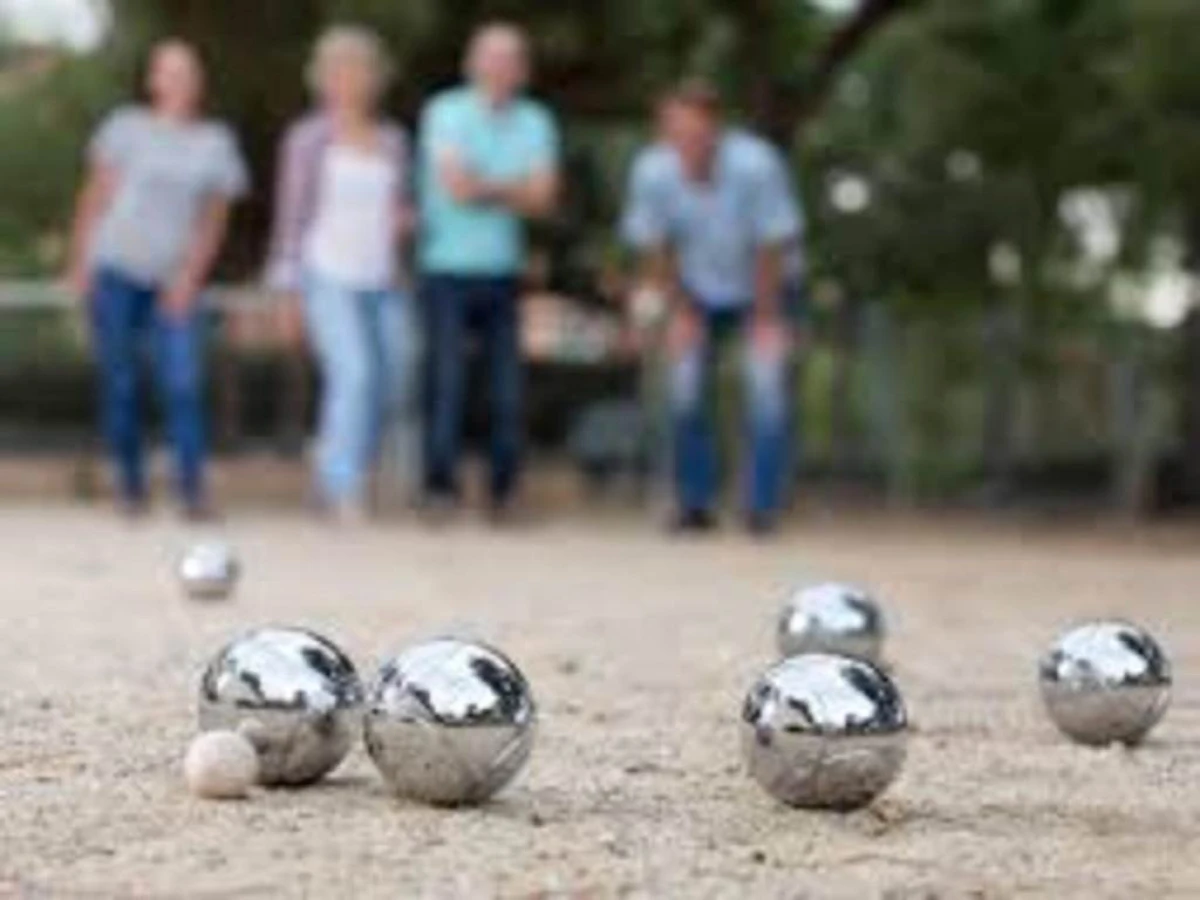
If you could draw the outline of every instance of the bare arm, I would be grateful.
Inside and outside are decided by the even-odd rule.
[[[388,149],[395,178],[395,183],[393,191],[393,215],[394,229],[393,238],[401,249],[406,249],[416,235],[418,216],[413,197],[411,173],[413,168],[412,154],[408,134],[401,126],[388,123],[383,126],[384,146]]]
[[[407,248],[416,236],[418,225],[418,216],[413,204],[403,201],[396,204],[395,221],[395,239],[402,249]]]
[[[644,251],[641,258],[641,281],[651,296],[643,300],[634,296],[634,317],[641,317],[637,308],[642,302],[659,311],[646,319],[665,321],[666,327],[665,337],[667,352],[673,356],[688,352],[701,340],[700,322],[695,308],[683,287],[679,274],[677,258],[674,248],[667,243]]]
[[[754,309],[756,317],[761,321],[776,321],[781,313],[781,299],[783,288],[784,256],[784,247],[778,243],[761,247],[756,254],[754,281]]]
[[[210,273],[224,240],[227,231],[231,202],[229,198],[219,195],[211,195],[206,201],[193,228],[192,236],[182,264],[163,301],[166,307],[173,312],[182,315],[189,311]]]
[[[306,187],[307,179],[304,131],[299,127],[293,125],[280,143],[276,164],[276,178],[271,233],[265,279],[270,288],[284,292],[294,292],[299,286],[301,248],[306,221]]]
[[[674,250],[668,245],[664,244],[645,251],[641,258],[641,281],[652,289],[660,293],[673,309],[678,303],[682,295]]]
[[[101,164],[93,164],[88,170],[76,201],[68,251],[66,280],[68,288],[82,297],[88,293],[90,249],[96,225],[111,201],[118,175],[112,167]]]

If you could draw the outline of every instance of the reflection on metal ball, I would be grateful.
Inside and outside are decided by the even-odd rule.
[[[865,590],[838,583],[823,583],[799,589],[786,603],[780,615],[777,628],[777,643],[780,654],[785,658],[808,653],[826,653],[844,655],[875,662],[879,662],[885,630],[884,618],[877,602]]]
[[[397,795],[429,804],[452,806],[483,803],[514,779],[529,757],[534,739],[536,710],[529,686],[519,669],[500,652],[485,645],[452,638],[443,638],[416,645],[385,664],[369,691],[364,726],[367,750],[386,781]]]
[[[241,566],[232,548],[223,542],[209,542],[196,545],[188,549],[179,560],[177,570],[179,579],[189,597],[199,600],[220,600],[228,598],[234,590],[241,572]]]
[[[1062,732],[1080,743],[1100,746],[1115,743],[1133,745],[1141,742],[1164,714],[1169,702],[1172,677],[1170,664],[1163,650],[1150,634],[1135,625],[1118,621],[1102,621],[1082,625],[1061,636],[1041,661],[1039,671],[1041,693],[1050,716]]]
[[[198,711],[201,730],[236,730],[252,742],[260,758],[260,781],[265,785],[301,786],[318,780],[341,763],[353,744],[360,726],[363,688],[352,663],[340,649],[321,636],[302,629],[273,627],[255,630],[233,641],[216,656],[202,676]]]
[[[797,807],[847,810],[861,807],[883,792],[898,775],[906,756],[907,718],[900,694],[888,676],[871,663],[842,656],[811,654],[784,660],[765,673],[750,690],[742,710],[743,751],[751,774],[765,790],[786,804]]]

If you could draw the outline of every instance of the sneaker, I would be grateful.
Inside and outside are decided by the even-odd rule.
[[[427,525],[431,527],[443,527],[451,523],[458,513],[460,506],[458,499],[453,494],[438,492],[436,493],[427,493],[420,498],[417,505],[419,518]]]
[[[774,514],[763,512],[753,512],[746,515],[745,526],[748,534],[756,538],[765,539],[774,535],[778,529],[778,519]]]
[[[119,497],[116,503],[116,509],[119,516],[130,521],[136,521],[144,518],[150,513],[150,504],[145,496],[131,496]]]
[[[705,534],[714,531],[717,526],[716,518],[712,513],[706,510],[680,510],[669,520],[667,528],[669,533],[680,536]]]
[[[494,499],[489,502],[485,513],[488,523],[495,528],[508,528],[520,526],[529,523],[527,511],[520,502],[510,497],[503,499]]]
[[[186,501],[181,510],[181,514],[185,521],[198,524],[209,523],[219,520],[220,516],[215,507],[208,500]]]
[[[366,505],[359,499],[344,499],[330,504],[328,508],[329,519],[334,525],[344,528],[358,528],[363,526],[368,522],[369,517]]]

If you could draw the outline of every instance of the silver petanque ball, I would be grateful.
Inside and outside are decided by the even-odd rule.
[[[885,631],[885,623],[880,607],[870,594],[857,587],[831,582],[799,588],[785,604],[777,623],[777,644],[781,656],[790,657],[808,653],[827,653],[844,655],[875,662],[879,662]]]
[[[225,600],[233,593],[241,573],[241,566],[233,549],[227,543],[214,541],[193,545],[179,559],[177,567],[178,577],[188,597],[199,600]]]
[[[1079,626],[1059,638],[1040,662],[1039,678],[1042,697],[1051,718],[1063,733],[1080,743],[1100,746],[1118,743],[1133,745],[1141,742],[1164,714],[1169,703],[1172,678],[1170,664],[1163,650],[1151,635],[1137,626],[1122,621],[1100,621]]]
[[[908,723],[901,696],[890,678],[872,663],[843,656],[812,654],[785,659],[765,673],[750,690],[742,709],[743,750],[750,773],[769,794],[794,807],[848,810],[866,805],[893,782],[905,760]]]
[[[265,785],[300,786],[317,781],[340,764],[354,743],[360,726],[363,687],[351,661],[337,646],[317,634],[298,628],[269,627],[253,631],[229,643],[208,666],[201,679],[198,713],[201,731],[222,730],[239,731],[252,742],[260,758],[260,780]]]
[[[486,801],[509,783],[527,762],[534,741],[536,710],[530,687],[517,667],[499,651],[482,644],[451,638],[443,638],[415,645],[384,665],[369,692],[364,723],[366,750],[392,790],[399,796],[438,806],[474,805]]]

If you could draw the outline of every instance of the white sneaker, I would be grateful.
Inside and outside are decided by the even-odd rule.
[[[339,527],[352,528],[363,527],[370,519],[365,505],[362,501],[348,499],[329,504],[329,515],[332,522]]]

